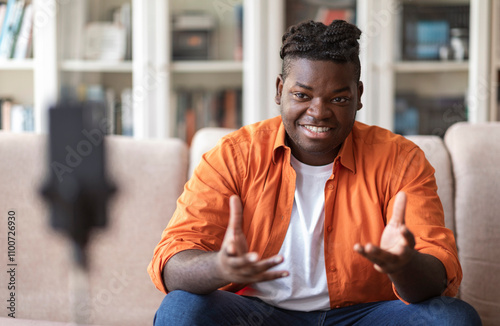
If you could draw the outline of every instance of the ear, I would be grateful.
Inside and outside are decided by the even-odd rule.
[[[277,105],[281,105],[281,100],[283,85],[284,81],[283,80],[282,74],[280,74],[277,76],[276,83],[276,89],[275,102]]]
[[[364,89],[363,83],[360,80],[358,83],[358,95],[357,93],[358,98],[357,99],[358,103],[357,110],[360,110],[363,106],[362,102],[361,101],[361,97],[363,93]]]

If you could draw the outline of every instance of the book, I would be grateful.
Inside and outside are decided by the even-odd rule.
[[[2,27],[0,30],[0,48],[1,46],[4,35],[7,33],[7,28],[10,15],[11,12],[16,0],[8,0],[8,1],[5,5],[5,10],[4,17],[2,21]]]
[[[10,131],[11,127],[11,116],[12,100],[10,99],[3,99],[2,103],[1,104],[1,123],[2,121],[1,129],[5,131]]]
[[[31,3],[26,5],[22,22],[16,41],[14,50],[11,58],[20,59],[24,59],[29,57],[29,52],[32,41],[33,12],[33,6]]]
[[[0,59],[7,59],[11,58],[13,50],[15,46],[15,41],[21,24],[22,18],[24,12],[24,8],[25,0],[17,0],[13,5],[11,9],[7,14],[6,19],[2,28],[3,36],[0,45]],[[5,29],[5,33],[3,32]]]
[[[0,32],[2,31],[2,27],[4,22],[5,15],[7,6],[5,2],[0,2]]]
[[[237,127],[237,99],[236,90],[232,89],[227,89],[224,93],[224,115],[222,123],[222,127],[227,128],[233,128],[233,129]]]
[[[24,129],[23,124],[24,126],[24,107],[21,105],[17,104],[13,104],[11,107],[10,118],[11,119],[10,124],[10,131],[15,132],[22,132]]]
[[[121,135],[133,136],[133,96],[132,89],[127,88],[122,91],[121,96]]]
[[[112,88],[108,88],[105,93],[106,101],[106,124],[107,134],[114,134],[115,132],[115,112],[117,104],[115,92]]]
[[[235,18],[236,22],[235,37],[234,60],[241,61],[243,58],[243,6],[242,4],[238,4],[234,6]]]

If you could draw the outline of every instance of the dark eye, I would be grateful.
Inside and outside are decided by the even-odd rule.
[[[293,96],[298,99],[306,99],[309,97],[305,94],[300,92],[297,92],[293,93]]]
[[[337,97],[331,100],[333,101],[331,102],[336,103],[344,103],[348,101],[348,98],[344,97]]]

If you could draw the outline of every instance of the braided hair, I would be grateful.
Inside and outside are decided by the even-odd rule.
[[[283,59],[282,70],[283,81],[290,71],[291,59],[303,58],[311,60],[319,60],[332,61],[340,63],[352,63],[355,67],[357,82],[360,78],[359,46],[358,40],[362,32],[354,25],[342,20],[334,20],[328,27],[320,22],[315,22],[311,20],[299,23],[290,27],[285,33],[282,38],[282,45],[279,56]]]

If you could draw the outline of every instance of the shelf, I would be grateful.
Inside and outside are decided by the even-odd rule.
[[[469,64],[468,61],[457,62],[451,61],[405,61],[403,62],[396,62],[393,66],[395,72],[400,73],[421,73],[444,72],[464,72],[468,71]]]
[[[33,59],[14,60],[8,59],[10,60],[0,60],[0,70],[33,70],[34,68],[34,63]]]
[[[243,72],[243,61],[213,61],[207,60],[205,61],[176,61],[172,62],[171,66],[172,72],[183,73],[197,73],[204,72],[208,73],[227,72]]]
[[[79,60],[64,60],[60,65],[61,70],[69,72],[109,72],[128,73],[132,72],[132,61],[101,61]]]

